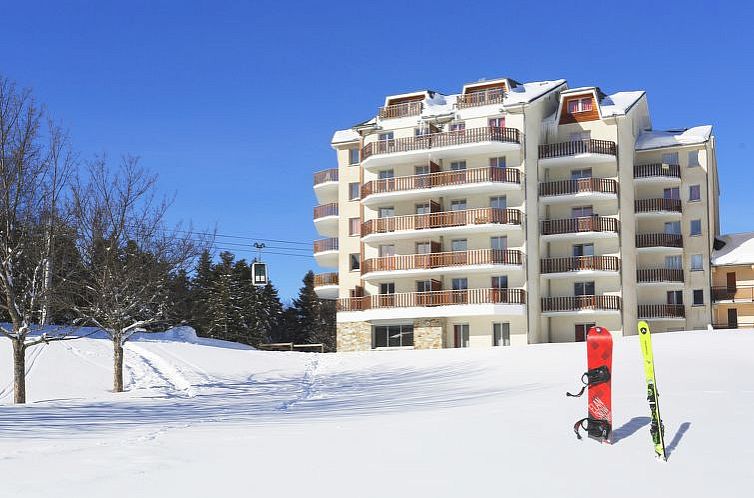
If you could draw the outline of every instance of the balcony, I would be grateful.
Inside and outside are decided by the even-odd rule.
[[[437,152],[447,152],[446,157],[456,156],[461,157],[471,153],[478,154],[488,154],[503,153],[507,151],[516,150],[520,147],[520,133],[518,129],[499,127],[483,127],[470,129],[429,134],[417,136],[377,141],[366,144],[362,150],[362,165],[367,169],[383,166],[398,159],[404,162],[421,161],[426,161],[428,149]],[[469,150],[468,145],[474,145],[474,151]]]
[[[648,305],[638,305],[638,318],[641,319],[671,319],[669,320],[685,319],[685,309],[683,305],[667,304],[652,304]]]
[[[636,234],[636,247],[641,252],[667,252],[678,253],[682,252],[683,242],[682,235],[678,234],[652,233],[646,234]]]
[[[471,92],[458,96],[456,102],[458,109],[496,104],[502,104],[505,96],[505,92],[503,88],[492,88],[484,90]]]
[[[322,267],[337,267],[338,261],[338,255],[339,243],[338,238],[326,238],[328,239],[315,240],[313,246],[313,250],[315,259],[318,265]]]
[[[433,213],[382,218],[369,220],[363,223],[361,229],[361,236],[365,242],[372,240],[388,238],[410,238],[419,235],[441,235],[463,233],[473,233],[498,232],[502,229],[521,229],[522,212],[516,209],[479,208],[474,209],[455,211],[446,211]]]
[[[575,238],[607,238],[617,236],[619,229],[619,221],[615,218],[596,216],[560,219],[550,219],[541,221],[541,234],[544,238],[551,239],[561,239],[565,240]]]
[[[326,236],[333,237],[337,236],[338,228],[338,203],[329,203],[314,207],[313,215],[315,227],[320,234]]]
[[[666,183],[679,184],[681,181],[681,171],[679,165],[653,163],[655,164],[637,165],[634,166],[634,178],[637,183]]]
[[[544,182],[539,184],[539,194],[541,202],[550,203],[556,202],[613,200],[617,200],[618,190],[618,183],[616,180],[603,178],[583,178],[579,179]]]
[[[338,186],[338,169],[334,168],[316,172],[314,175],[314,191],[319,203],[324,203],[337,200]]]
[[[754,303],[754,286],[738,286],[734,287],[712,287],[712,298],[714,302],[723,303]]]
[[[393,277],[399,276],[404,277],[458,272],[469,273],[490,271],[501,266],[512,266],[521,267],[523,263],[523,252],[516,250],[481,249],[477,250],[450,252],[440,252],[424,254],[401,255],[368,259],[362,262],[361,268],[362,274],[366,280],[387,274]],[[399,275],[394,274],[399,271]]]
[[[431,194],[438,196],[446,195],[451,193],[455,195],[478,193],[489,193],[520,188],[522,174],[518,169],[510,168],[487,167],[456,171],[448,171],[370,181],[363,185],[361,189],[361,196],[365,205],[392,199],[410,200],[415,199],[425,199],[428,194],[427,190],[431,188]]]
[[[318,297],[322,299],[336,299],[338,295],[338,273],[334,272],[326,273],[314,275],[314,290]]]
[[[400,118],[402,117],[417,116],[421,114],[423,107],[423,100],[407,102],[397,104],[380,107],[378,113],[379,118],[383,119]]]
[[[598,275],[602,274],[606,275],[617,276],[620,268],[620,258],[613,256],[581,256],[579,257],[546,258],[540,259],[540,271],[543,276],[547,278],[567,277],[572,276]]]
[[[542,313],[554,315],[569,314],[615,313],[620,311],[621,307],[621,300],[620,296],[608,295],[585,295],[581,296],[547,297],[541,299]]]
[[[682,212],[682,208],[680,199],[650,198],[652,199],[641,199],[635,200],[635,212],[637,216],[665,216],[680,217]]]
[[[674,283],[683,284],[684,280],[684,274],[682,269],[668,268],[644,268],[642,269],[637,269],[637,282],[640,284],[665,284]]]
[[[616,142],[602,140],[588,139],[584,140],[573,141],[551,144],[539,144],[539,159],[543,165],[551,166],[580,164],[610,162],[615,161],[617,154]]]

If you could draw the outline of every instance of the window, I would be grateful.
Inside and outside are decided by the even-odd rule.
[[[595,295],[595,285],[594,280],[590,282],[578,282],[574,283],[574,296],[590,296]]]
[[[393,132],[392,131],[390,132],[384,132],[379,134],[378,137],[379,141],[384,141],[393,140],[394,136]]]
[[[387,170],[383,170],[379,171],[378,176],[379,179],[390,179],[394,177],[394,171],[393,169],[389,169]]]
[[[681,224],[678,220],[673,222],[665,222],[664,227],[664,233],[666,234],[681,235]]]
[[[379,245],[378,250],[379,257],[391,257],[395,255],[395,246],[391,244],[388,244],[384,245]]]
[[[499,117],[495,118],[489,118],[488,123],[489,127],[491,127],[500,128],[505,127],[505,117]]]
[[[702,227],[701,220],[697,219],[698,220],[691,220],[690,223],[690,235],[693,236],[700,236],[702,232]]]
[[[666,164],[675,165],[679,164],[678,154],[679,153],[676,152],[672,153],[668,153],[662,154],[662,164]]]
[[[692,185],[690,186],[689,187],[689,201],[701,201],[700,185]]]
[[[356,236],[360,235],[360,218],[356,217],[358,218],[349,218],[349,236]]]
[[[507,200],[506,196],[495,196],[490,198],[490,206],[491,208],[500,209],[506,209],[507,205]]]
[[[393,217],[395,216],[395,212],[394,207],[380,207],[378,210],[378,217],[381,218],[388,218]]]
[[[594,323],[584,323],[580,324],[575,324],[575,342],[584,342],[586,339],[587,332],[597,324]]]
[[[593,102],[591,97],[585,97],[587,98],[573,99],[568,101],[568,113],[572,114],[574,113],[591,111],[593,108]]]
[[[691,257],[691,270],[694,271],[702,271],[703,269],[703,255],[701,254],[693,254]]]
[[[670,269],[682,269],[682,257],[679,255],[674,255],[672,256],[665,256],[665,268]]]
[[[359,185],[358,181],[353,183],[349,183],[349,200],[356,200],[360,198],[360,192]]]
[[[460,348],[469,347],[469,324],[454,324],[454,343],[456,348]]]
[[[415,248],[416,246],[416,254],[430,254],[431,252],[431,243],[429,242],[417,242]]]
[[[503,156],[499,157],[495,157],[489,158],[489,163],[490,167],[494,167],[505,168],[506,166],[506,158]]]
[[[452,290],[458,291],[463,290],[467,290],[468,288],[468,282],[467,278],[453,278],[452,281]]]
[[[588,217],[593,216],[593,210],[592,206],[580,206],[578,207],[573,207],[571,211],[571,218]]]
[[[466,161],[454,161],[456,162],[451,162],[451,163],[450,167],[451,171],[458,171],[465,170],[467,169],[466,165]]]
[[[491,279],[491,288],[496,289],[508,289],[508,276],[492,276]]]
[[[694,289],[693,292],[693,305],[696,306],[703,306],[704,304],[704,293],[703,289]]]
[[[677,187],[674,187],[670,188],[664,188],[663,191],[663,198],[666,199],[680,199],[680,189]]]
[[[349,159],[349,165],[354,165],[359,163],[360,161],[360,150],[357,148],[350,148],[352,149],[348,149]]]
[[[415,213],[418,214],[429,214],[431,211],[431,207],[429,202],[425,202],[427,203],[419,203],[415,205]]]
[[[450,131],[464,131],[465,129],[465,122],[461,121],[457,121],[455,122],[451,122],[449,127]]]
[[[507,236],[494,236],[496,237],[491,237],[490,242],[491,249],[496,250],[507,250]]]
[[[679,290],[674,291],[667,291],[667,304],[672,305],[683,305],[683,292]]]
[[[590,140],[591,138],[591,132],[589,131],[581,131],[579,132],[570,132],[569,137],[570,141],[583,141]]]
[[[493,346],[510,346],[510,324],[507,322],[501,322],[497,323],[493,323]]]
[[[389,326],[373,326],[373,348],[388,347],[402,347],[413,346],[413,325],[393,325]]]
[[[395,294],[395,286],[394,282],[384,282],[379,284],[379,294],[383,295],[390,294]]]
[[[425,175],[430,173],[430,169],[429,165],[418,165],[414,167],[415,176],[416,175]]]
[[[572,249],[573,253],[572,253],[574,257],[594,256],[594,243],[589,243],[587,244],[575,244]]]
[[[431,133],[431,129],[427,126],[421,126],[419,127],[414,129],[414,135],[417,137],[425,136],[430,134]]]
[[[466,251],[467,251],[467,239],[456,239],[451,241],[451,251],[455,252]]]
[[[582,169],[575,169],[571,171],[571,179],[573,180],[577,180],[583,178],[592,178],[592,169],[590,168],[586,168]]]
[[[350,271],[358,271],[360,268],[360,257],[359,253],[351,253],[349,256],[349,267]]]
[[[426,280],[424,281],[417,281],[416,284],[416,291],[419,292],[428,292],[432,291],[432,284],[430,280]]]
[[[451,201],[451,205],[450,207],[451,211],[459,211],[466,210],[467,208],[466,199],[461,199],[463,200],[455,200]]]
[[[700,166],[699,159],[699,151],[692,151],[688,152],[688,166],[691,167],[696,167]]]

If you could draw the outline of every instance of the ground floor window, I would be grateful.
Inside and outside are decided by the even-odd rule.
[[[584,342],[589,329],[597,325],[594,323],[583,323],[581,324],[575,324],[575,342]]]
[[[510,346],[510,324],[507,322],[502,322],[498,323],[493,323],[493,346]]]
[[[413,332],[413,325],[391,325],[387,326],[374,326],[372,340],[373,344],[373,348],[388,347],[402,347],[414,345]]]
[[[469,347],[469,324],[454,324],[454,343],[456,348]]]

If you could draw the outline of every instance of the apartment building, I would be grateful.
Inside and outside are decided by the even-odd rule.
[[[754,232],[724,235],[719,238],[712,256],[712,288],[713,310],[713,327],[718,328],[754,328]]]
[[[711,126],[665,131],[653,131],[645,91],[605,94],[597,87],[569,88],[565,80],[520,83],[509,78],[466,84],[458,94],[445,95],[429,90],[388,96],[373,118],[333,134],[332,145],[337,155],[337,168],[315,173],[314,188],[319,204],[314,211],[314,224],[324,239],[314,242],[314,252],[318,265],[336,270],[316,277],[316,289],[320,297],[338,299],[338,351],[391,347],[426,348],[485,346],[583,340],[585,331],[596,322],[617,334],[633,334],[637,319],[649,320],[657,331],[707,327],[711,323],[710,256],[718,230],[718,180]]]

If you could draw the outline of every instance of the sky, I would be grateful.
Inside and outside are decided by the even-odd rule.
[[[754,33],[754,8],[747,1],[517,2],[401,2],[177,1],[131,0],[127,2],[3,0],[0,10],[0,73],[32,91],[69,133],[82,162],[104,153],[114,160],[125,154],[138,155],[144,166],[159,174],[159,190],[176,198],[170,213],[172,222],[191,222],[195,228],[237,237],[218,237],[218,247],[231,249],[240,257],[253,258],[252,242],[270,238],[264,258],[284,301],[296,296],[306,270],[319,270],[311,255],[311,241],[318,238],[312,222],[312,173],[336,166],[335,154],[329,143],[333,132],[372,117],[387,95],[423,89],[456,94],[466,82],[505,76],[524,82],[565,78],[571,87],[597,85],[606,93],[646,89],[655,130],[713,124],[717,142],[723,232],[754,231],[754,207],[751,201],[754,142]]]

